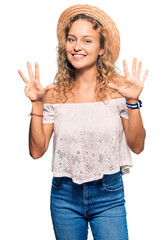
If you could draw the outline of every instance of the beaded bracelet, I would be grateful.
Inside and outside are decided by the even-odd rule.
[[[142,102],[140,99],[139,102],[134,104],[130,104],[126,102],[126,106],[131,109],[140,109],[138,108],[142,107]]]
[[[27,116],[33,116],[44,117],[44,115],[40,115],[35,113],[31,113]]]

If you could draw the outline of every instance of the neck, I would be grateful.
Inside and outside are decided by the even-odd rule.
[[[90,68],[92,69],[80,70],[76,70],[75,73],[75,87],[78,89],[87,90],[85,89],[95,88],[96,84],[97,70],[96,68]]]

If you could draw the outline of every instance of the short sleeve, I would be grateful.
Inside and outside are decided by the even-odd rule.
[[[126,101],[125,98],[122,98],[120,102],[119,111],[120,109],[120,117],[124,118],[129,119],[128,113],[128,109],[126,105]]]
[[[52,123],[54,123],[55,115],[54,111],[54,107],[53,104],[44,104],[43,111],[43,117],[44,115],[43,120],[43,124]]]

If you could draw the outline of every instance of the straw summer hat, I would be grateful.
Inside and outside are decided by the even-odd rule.
[[[110,38],[112,57],[114,62],[116,61],[119,55],[120,47],[120,41],[119,32],[115,24],[111,18],[102,10],[97,7],[86,4],[77,4],[79,5],[74,5],[64,10],[60,16],[58,21],[57,28],[57,37],[60,45],[64,43],[66,40],[65,29],[66,27],[75,16],[79,14],[84,14],[95,19],[100,22],[103,27],[107,30]]]

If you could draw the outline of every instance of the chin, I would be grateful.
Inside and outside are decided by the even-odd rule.
[[[89,64],[77,63],[73,62],[75,63],[70,62],[70,63],[73,67],[75,70],[86,70],[87,68],[87,70],[91,68],[95,68],[93,67],[96,66],[96,63]]]
[[[85,67],[87,66],[76,64],[72,64],[70,63],[75,70],[79,70],[87,68]]]
[[[80,62],[70,61],[69,62],[75,69],[79,69],[85,66],[85,64]]]

